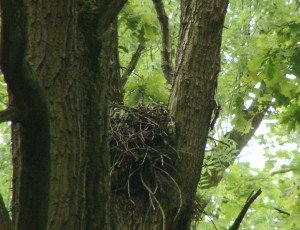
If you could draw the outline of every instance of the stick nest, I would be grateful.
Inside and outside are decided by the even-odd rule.
[[[174,193],[175,197],[172,201],[176,200],[181,203],[181,195],[180,190],[176,182],[173,178],[175,171],[172,165],[178,156],[176,151],[172,146],[172,142],[175,135],[175,126],[166,109],[161,106],[152,103],[147,105],[134,108],[121,105],[114,105],[111,109],[111,140],[110,144],[111,158],[112,163],[111,167],[112,185],[112,191],[116,193],[120,192],[127,193],[130,200],[133,204],[136,197],[144,196],[148,196],[150,203],[154,209],[157,207],[162,208],[159,199],[166,197],[170,198],[170,193]],[[168,193],[168,197],[163,195]]]

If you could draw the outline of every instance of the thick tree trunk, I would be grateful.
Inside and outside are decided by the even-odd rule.
[[[45,229],[110,229],[110,187],[108,139],[108,120],[109,92],[114,66],[110,63],[111,47],[111,32],[103,35],[126,0],[108,1],[104,0],[96,2],[67,0],[63,1],[1,1],[1,2],[3,28],[2,33],[2,45],[1,64],[10,93],[11,111],[17,111],[13,115],[12,139],[14,170],[13,183],[13,219],[16,229],[36,229],[40,230]]]

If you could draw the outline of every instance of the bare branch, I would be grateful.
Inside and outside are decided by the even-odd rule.
[[[145,47],[141,45],[139,45],[136,51],[132,57],[130,62],[126,68],[121,78],[122,83],[121,84],[123,89],[126,83],[128,78],[135,68],[138,62],[142,52],[143,51]]]
[[[161,67],[165,77],[167,81],[167,83],[172,84],[174,71],[173,69],[171,47],[171,41],[169,25],[168,20],[168,15],[167,15],[164,7],[163,0],[153,0],[153,2],[155,9],[157,13],[157,17],[159,21],[161,29]]]
[[[273,176],[277,174],[281,174],[293,171],[293,169],[292,168],[288,168],[286,169],[282,169],[275,171],[274,171],[269,175]]]
[[[240,212],[238,216],[231,227],[230,226],[229,230],[238,230],[241,223],[244,217],[251,205],[257,198],[262,192],[262,190],[260,189],[253,195],[252,196],[253,192],[251,193],[246,202],[244,206]]]

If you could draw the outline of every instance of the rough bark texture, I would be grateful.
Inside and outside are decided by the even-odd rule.
[[[205,0],[199,1],[183,0],[181,3],[181,24],[179,36],[179,43],[177,51],[174,85],[172,91],[169,104],[169,110],[176,123],[176,133],[177,143],[176,147],[180,154],[180,158],[176,165],[177,180],[181,189],[182,193],[183,204],[182,211],[178,219],[173,224],[172,229],[188,229],[193,209],[192,207],[198,183],[200,178],[200,174],[204,157],[204,153],[214,102],[214,96],[217,85],[217,76],[220,70],[220,49],[222,37],[222,30],[228,1],[219,0],[215,1]],[[176,209],[171,211],[175,212]]]
[[[16,229],[54,229],[110,229],[110,190],[108,138],[108,113],[110,80],[113,73],[111,59],[111,35],[114,31],[107,31],[110,24],[126,1],[122,0],[108,1],[77,1],[73,0],[59,1],[5,1],[1,1],[3,29],[2,34],[2,46],[1,63],[10,94],[11,107],[16,109],[18,115],[15,119],[12,129],[12,139],[14,170],[13,174],[13,219]],[[48,197],[49,185],[50,193]]]
[[[19,122],[18,126],[12,125],[19,131],[13,138],[18,141],[12,145],[17,147],[18,156],[15,161],[17,166],[14,173],[14,184],[16,191],[12,192],[18,197],[14,200],[13,207],[16,212],[13,216],[15,226],[19,229],[46,229],[47,224],[48,206],[48,200],[50,165],[50,146],[49,113],[43,91],[34,72],[26,59],[26,52],[27,46],[26,39],[28,35],[27,26],[30,19],[26,11],[26,4],[22,1],[1,1],[2,17],[2,46],[1,59],[2,69],[5,76],[5,80],[11,93],[10,104],[17,112],[17,116],[14,122]]]

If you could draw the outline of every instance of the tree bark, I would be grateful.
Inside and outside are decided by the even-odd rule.
[[[14,226],[19,230],[40,229],[110,229],[110,188],[108,138],[108,112],[111,82],[114,67],[110,62],[111,49],[110,36],[111,32],[106,32],[126,0],[104,0],[96,2],[67,0],[63,1],[5,1],[1,2],[3,25],[1,63],[10,94],[11,107],[17,111],[12,128],[13,166],[13,202],[12,207]]]
[[[26,11],[26,4],[22,1],[1,1],[2,17],[2,42],[1,63],[6,83],[10,92],[10,106],[18,112],[14,122],[18,122],[18,125],[13,124],[13,132],[19,130],[13,137],[13,146],[16,147],[14,154],[19,154],[15,160],[14,183],[15,189],[13,193],[15,197],[13,205],[13,209],[18,211],[13,214],[13,220],[17,229],[46,229],[47,223],[49,192],[50,158],[50,144],[49,113],[43,90],[40,86],[36,75],[29,64],[26,59],[27,40],[28,36],[27,25],[30,20],[30,18]]]
[[[181,189],[183,202],[182,212],[174,223],[171,229],[187,229],[190,224],[193,208],[193,204],[203,162],[205,148],[212,112],[214,105],[214,97],[217,84],[217,76],[220,70],[220,50],[222,38],[222,33],[228,1],[211,1],[207,0],[199,1],[193,1],[187,0],[181,2],[181,23],[179,35],[179,43],[177,51],[175,74],[175,81],[170,99],[169,106],[170,113],[176,124],[176,144],[177,150],[180,154],[180,158],[176,164],[176,179]]]

